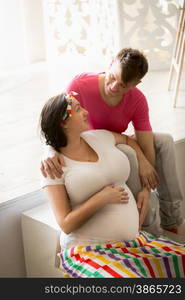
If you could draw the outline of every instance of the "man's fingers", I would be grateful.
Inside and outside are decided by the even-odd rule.
[[[145,217],[145,209],[143,208],[142,207],[140,212],[139,219],[139,227],[141,228],[142,225],[144,221]]]
[[[55,178],[49,166],[48,165],[45,167],[45,171],[51,179],[55,179]]]
[[[155,177],[154,177],[151,175],[148,179],[148,180],[150,187],[150,188],[155,189],[156,188],[156,184]]]
[[[160,180],[158,175],[156,171],[154,169],[154,171],[150,177],[151,179],[150,178],[151,181],[151,185],[154,187],[152,188],[157,188],[155,187],[159,184]]]
[[[53,162],[49,157],[46,162],[45,160],[45,164],[47,167],[45,169],[47,172],[49,169],[50,175],[52,172],[53,178],[54,176],[53,180],[55,177],[60,178],[62,174],[62,173],[58,171],[55,167],[54,163]]]
[[[48,163],[52,171],[58,171],[56,172],[61,173],[61,167],[56,159],[54,160],[50,158],[47,158],[46,162]]]
[[[140,197],[137,202],[137,206],[139,210],[140,209],[142,208],[142,199]]]
[[[41,166],[40,170],[41,170],[43,176],[45,177],[49,176],[51,179],[60,178],[62,178],[61,177],[63,173],[62,166],[65,166],[64,159],[62,155],[55,151],[54,150],[54,154],[53,151],[49,157],[45,156],[45,159],[42,160]]]
[[[141,207],[141,203],[137,202],[137,207],[140,211]]]
[[[149,176],[142,176],[142,180],[143,186],[147,188],[148,189],[155,189],[157,185],[158,181],[157,183],[155,176],[153,175]]]
[[[45,172],[43,163],[41,161],[41,165],[40,169],[42,173],[42,175],[46,178],[47,177],[47,173]]]
[[[56,169],[61,175],[62,173],[62,169],[61,169],[63,165],[64,167],[64,162],[65,161],[61,160],[58,156],[54,158],[53,159],[49,158],[52,163]]]
[[[160,178],[157,172],[155,170],[155,175],[154,173],[157,184],[161,183],[160,182]]]
[[[61,166],[66,166],[66,164],[65,163],[62,155],[61,155],[57,157],[59,163],[60,169],[61,171]]]

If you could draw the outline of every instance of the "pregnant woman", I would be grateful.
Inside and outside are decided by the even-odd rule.
[[[61,248],[66,249],[81,244],[86,245],[118,240],[123,240],[127,241],[135,239],[145,217],[139,214],[141,207],[140,203],[136,202],[132,193],[126,184],[130,170],[129,162],[127,156],[116,147],[117,144],[127,144],[133,148],[136,152],[139,163],[143,162],[142,152],[136,142],[125,135],[104,130],[89,130],[88,113],[74,97],[75,93],[69,94],[62,94],[48,100],[41,112],[41,131],[47,144],[51,146],[60,153],[64,161],[63,173],[62,178],[53,179],[43,176],[42,181],[42,185],[46,191],[57,221],[61,229]],[[151,195],[146,188],[142,188],[139,199],[147,198]]]

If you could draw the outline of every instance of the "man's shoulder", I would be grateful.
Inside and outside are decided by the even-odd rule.
[[[91,81],[96,80],[98,76],[98,73],[86,72],[82,72],[84,73],[77,74],[73,79],[73,81],[79,82],[83,82],[81,83],[86,82],[84,83]]]
[[[147,102],[146,96],[144,94],[141,90],[135,87],[135,88],[132,89],[128,94],[127,98],[127,102],[131,105],[142,104],[140,103],[146,104]]]
[[[136,87],[134,88],[130,91],[133,96],[137,96],[138,98],[138,96],[146,98],[145,97],[144,93],[138,88]]]
[[[86,90],[97,85],[94,83],[96,83],[98,79],[98,75],[97,73],[93,73],[85,72],[77,75],[69,82],[66,88],[66,92],[73,91],[74,91],[81,94],[84,89]]]

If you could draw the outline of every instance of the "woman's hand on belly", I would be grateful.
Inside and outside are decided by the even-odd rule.
[[[124,188],[119,186],[110,185],[108,186],[107,186],[100,191],[99,194],[102,198],[102,201],[105,201],[106,204],[123,204],[128,203],[129,199],[128,193],[126,192]]]

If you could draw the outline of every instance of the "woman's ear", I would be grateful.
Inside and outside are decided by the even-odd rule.
[[[68,128],[67,123],[66,121],[61,121],[60,125],[63,129],[67,129]]]

